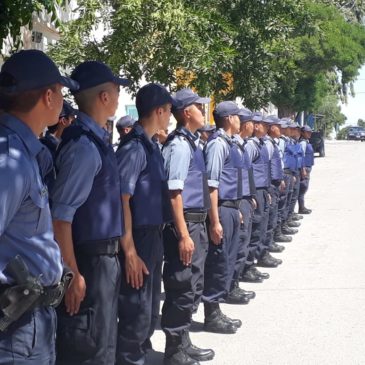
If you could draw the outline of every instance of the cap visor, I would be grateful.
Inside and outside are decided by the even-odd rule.
[[[199,97],[198,99],[194,101],[194,103],[201,104],[209,104],[211,100],[210,98],[204,97]]]
[[[72,79],[67,77],[61,76],[60,83],[62,85],[72,91],[77,91],[79,88],[79,83],[76,81],[72,80]]]
[[[126,87],[130,85],[131,85],[131,81],[125,78],[115,77],[114,80],[114,82],[118,85]]]

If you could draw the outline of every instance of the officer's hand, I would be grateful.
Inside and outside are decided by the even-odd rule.
[[[86,285],[84,277],[79,273],[74,275],[74,277],[70,284],[70,285],[65,294],[65,301],[66,311],[72,316],[78,313],[81,303],[84,299],[86,291]]]
[[[302,178],[305,179],[308,175],[306,170],[304,168],[302,171]]]
[[[184,236],[186,237],[182,237],[179,241],[179,251],[180,259],[185,266],[189,266],[191,264],[192,258],[193,253],[195,249],[195,245],[190,236]]]
[[[282,180],[279,187],[280,192],[284,192],[286,187],[285,181],[283,180]]]
[[[244,222],[244,218],[241,212],[242,211],[239,211],[240,223],[243,224]]]
[[[268,194],[268,200],[270,206],[272,203],[272,198],[270,194]]]
[[[296,183],[297,179],[294,175],[293,179],[294,185]]]
[[[257,206],[257,202],[256,199],[252,198],[251,202],[252,200],[252,206],[254,210],[256,210],[258,205]]]
[[[150,274],[145,264],[142,259],[138,256],[136,252],[126,255],[125,263],[126,277],[127,283],[131,285],[134,289],[140,289],[143,285],[143,274],[148,275]]]
[[[223,229],[220,223],[218,221],[218,223],[214,225],[210,225],[209,229],[210,237],[211,241],[215,244],[218,245],[222,243],[223,233]]]

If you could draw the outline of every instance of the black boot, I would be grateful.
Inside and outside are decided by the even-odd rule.
[[[276,242],[283,243],[287,243],[292,241],[292,237],[284,235],[285,234],[278,234],[280,235],[275,235],[274,237],[274,241]]]
[[[291,217],[293,221],[299,221],[303,219],[303,216],[296,213],[293,213],[292,217]]]
[[[287,226],[291,228],[297,228],[301,226],[301,224],[297,221],[290,220],[287,222]]]
[[[238,319],[234,319],[227,316],[222,312],[220,312],[221,318],[228,323],[229,323],[237,328],[240,328],[242,325],[242,321]]]
[[[285,249],[285,247],[281,245],[275,244],[277,243],[272,243],[269,247],[269,252],[272,253],[280,253],[284,251]]]
[[[260,267],[275,268],[279,266],[282,262],[282,260],[272,257],[268,251],[266,251],[258,260],[256,265]]]
[[[311,214],[312,212],[312,210],[310,209],[308,209],[304,207],[299,209],[299,214]]]
[[[208,332],[218,333],[225,334],[233,334],[237,332],[237,327],[231,323],[225,320],[224,319],[220,310],[219,303],[204,303],[205,320],[204,321],[204,330]]]
[[[282,232],[281,225],[282,224],[278,224],[275,230],[273,238],[274,242],[280,242],[285,243],[290,242],[292,241],[292,237],[285,236]]]
[[[241,290],[238,285],[235,285],[228,295],[226,299],[226,303],[231,304],[248,304],[250,300]]]
[[[254,273],[260,277],[265,280],[270,278],[270,275],[267,273],[263,273],[261,272],[253,265],[251,269],[255,272]]]
[[[215,352],[211,349],[202,349],[192,344],[189,334],[188,330],[185,330],[183,334],[183,347],[186,353],[192,358],[198,361],[208,361],[213,359],[215,355]]]
[[[166,344],[164,360],[164,365],[199,365],[199,362],[194,359],[188,355],[183,346],[182,340],[182,336],[173,336],[166,334]]]
[[[231,292],[235,291],[236,292],[240,295],[245,297],[249,300],[253,299],[257,296],[256,295],[254,291],[247,291],[239,287],[239,281],[237,280],[236,279],[233,283],[232,290]]]
[[[263,282],[263,278],[258,275],[257,274],[253,269],[255,267],[251,266],[241,274],[240,279],[240,281],[254,283],[261,283]]]
[[[297,231],[299,230],[288,227],[286,223],[283,225],[282,226],[282,233],[286,235],[293,235],[297,233],[299,232]]]

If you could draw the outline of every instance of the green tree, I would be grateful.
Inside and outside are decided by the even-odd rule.
[[[339,130],[337,129],[344,124],[347,118],[341,111],[341,107],[338,104],[338,96],[334,94],[330,94],[323,98],[317,110],[317,113],[322,116],[316,123],[316,129],[324,131],[327,137],[333,129]]]
[[[284,0],[280,2],[259,2],[255,0],[212,1],[204,0],[118,0],[111,1],[83,0],[79,2],[84,15],[65,26],[62,41],[50,52],[58,63],[65,66],[72,66],[86,58],[96,58],[107,62],[118,72],[121,68],[134,82],[131,89],[136,89],[143,76],[149,81],[158,81],[173,87],[188,85],[197,88],[201,93],[214,95],[218,99],[239,96],[244,97],[246,105],[253,107],[259,107],[268,103],[275,82],[270,64],[275,56],[271,51],[272,46],[279,43],[285,48],[285,42],[293,28],[293,22],[302,17],[302,7],[297,4],[302,1]],[[110,33],[104,39],[97,41],[91,35],[96,24],[103,23]]]
[[[67,0],[35,0],[31,1],[27,0],[0,0],[0,46],[7,36],[12,42],[13,50],[17,50],[21,44],[20,33],[22,26],[31,26],[33,13],[39,13],[45,10],[47,13],[51,14],[52,21],[58,26],[60,25],[57,15],[57,9],[66,6]]]
[[[358,70],[365,61],[365,28],[357,23],[347,22],[342,13],[338,11],[336,7],[319,2],[307,1],[306,9],[310,18],[310,25],[304,34],[300,34],[289,41],[294,50],[292,59],[285,57],[285,53],[278,50],[277,60],[272,67],[282,72],[278,73],[277,87],[273,94],[273,101],[279,108],[282,115],[289,114],[302,110],[311,111],[317,110],[323,98],[335,88],[338,96],[345,100],[351,84],[358,74]]]
[[[358,118],[357,125],[360,127],[364,127],[365,129],[365,120],[364,120],[360,118],[359,120]]]
[[[346,140],[347,138],[347,134],[350,127],[351,126],[346,126],[348,127],[345,127],[339,130],[339,132],[337,134],[336,139],[339,140]]]

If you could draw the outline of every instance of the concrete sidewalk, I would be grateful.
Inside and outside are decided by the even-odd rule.
[[[194,324],[191,336],[195,344],[201,347],[212,347],[217,354],[214,360],[205,364],[214,365],[300,365],[365,365],[365,359],[365,143],[353,142],[335,142],[327,143],[326,158],[317,158],[307,199],[307,206],[313,209],[313,214],[304,218],[300,231],[294,238],[293,242],[286,245],[287,249],[279,256],[284,262],[279,268],[264,270],[270,273],[271,278],[261,284],[240,284],[244,289],[256,291],[257,297],[247,306],[222,305],[224,313],[234,318],[240,318],[243,322],[242,328],[234,335],[216,335],[200,331],[203,320],[202,306],[194,320],[198,322]],[[162,364],[164,345],[164,335],[158,328],[152,339],[155,352],[150,353],[148,365]]]

